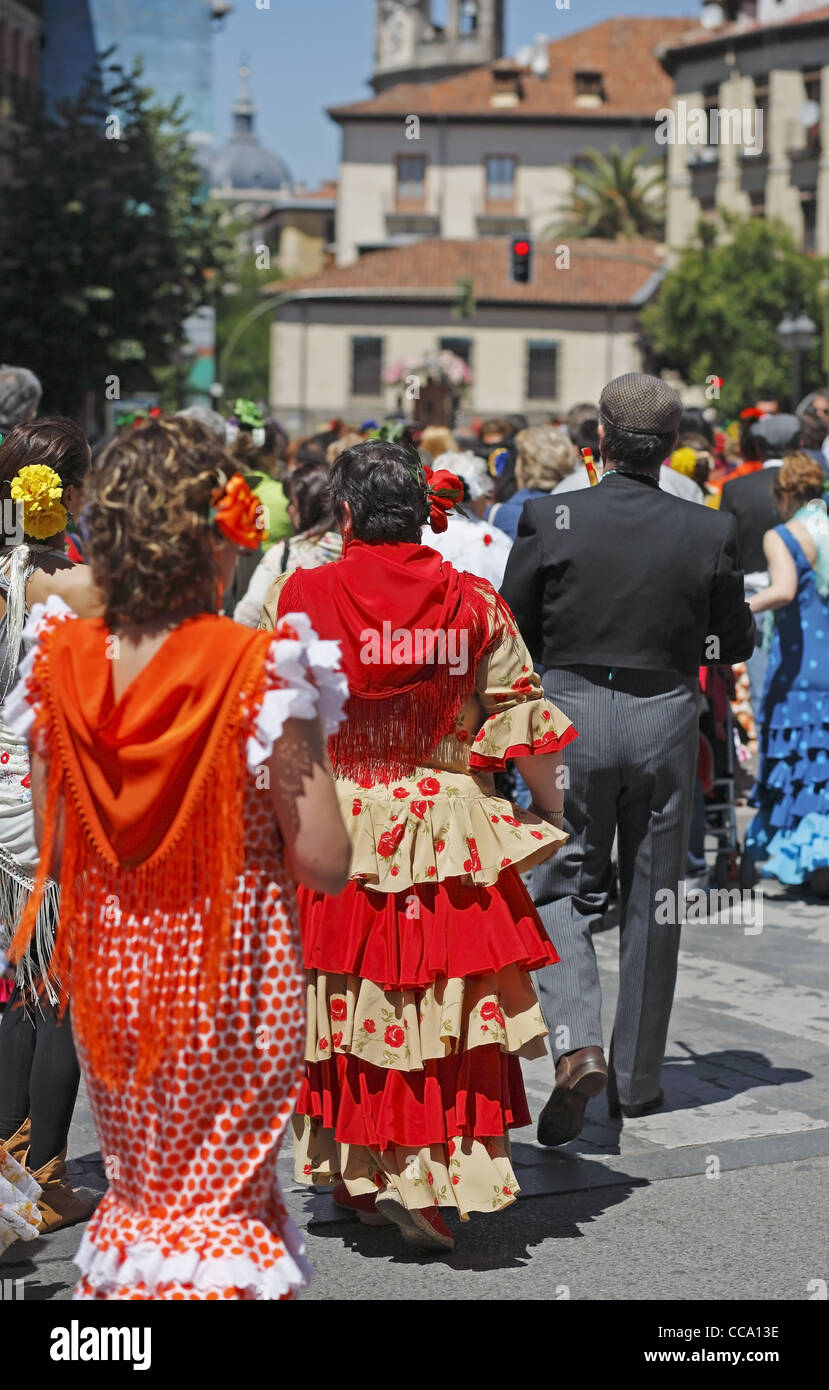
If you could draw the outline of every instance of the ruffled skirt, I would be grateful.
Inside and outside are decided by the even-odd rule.
[[[793,886],[805,883],[815,870],[829,863],[829,692],[819,690],[795,691],[777,705],[771,705],[767,711],[760,775],[749,800],[759,811],[747,830],[746,846],[756,858],[764,858],[763,875]]]
[[[509,1157],[509,1129],[530,1123],[518,1058],[544,1056],[546,1028],[528,972],[558,960],[518,874],[508,868],[491,888],[455,881],[414,886],[402,894],[379,894],[352,882],[337,899],[300,892],[309,973],[306,1069],[294,1123],[296,1180],[319,1187],[342,1179],[353,1196],[390,1186],[409,1209],[435,1204],[454,1207],[464,1220],[471,1211],[491,1211],[512,1203],[519,1190]]]

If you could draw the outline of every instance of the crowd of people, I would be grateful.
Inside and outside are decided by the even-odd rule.
[[[557,1147],[580,1134],[588,1100],[606,1089],[610,1114],[622,1122],[664,1104],[660,1081],[677,970],[680,922],[658,917],[659,890],[677,890],[694,856],[704,866],[705,776],[700,757],[701,668],[729,683],[734,665],[747,664],[758,747],[748,845],[767,875],[829,893],[829,391],[807,398],[797,416],[763,393],[725,430],[657,378],[630,372],[555,422],[495,417],[457,428],[401,420],[341,422],[294,440],[250,401],[238,400],[229,419],[202,406],[130,419],[92,448],[75,422],[39,416],[40,382],[23,368],[0,367],[0,664],[0,989],[0,1247],[84,1221],[76,1297],[91,1299],[295,1299],[309,1277],[302,1241],[279,1194],[275,1158],[292,1128],[296,1177],[366,1224],[394,1226],[409,1244],[451,1250],[456,1238],[445,1214],[496,1213],[517,1199],[508,1133],[530,1122],[520,1062],[553,1051],[552,1092],[538,1123],[539,1142]],[[69,1180],[66,1146],[81,1073],[90,1099],[109,1186],[103,1199]],[[613,1035],[605,1052],[593,935],[608,905],[618,871],[621,976]]]

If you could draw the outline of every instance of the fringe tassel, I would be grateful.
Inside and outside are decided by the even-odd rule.
[[[57,749],[50,759],[43,843],[34,887],[12,946],[11,957],[18,960],[28,946],[48,881],[45,866],[51,863],[57,813],[62,802],[61,920],[51,968],[60,981],[62,1011],[71,996],[73,1027],[94,1075],[112,1092],[133,1080],[146,1085],[166,1055],[197,1034],[197,1022],[215,1012],[231,966],[230,947],[235,899],[244,867],[244,798],[247,781],[245,745],[250,718],[263,699],[266,682],[264,645],[244,684],[200,793],[170,844],[142,864],[127,866],[102,853],[83,821],[79,804],[66,783]]]
[[[412,689],[378,700],[352,693],[346,705],[346,719],[339,731],[329,742],[329,754],[336,774],[362,780],[380,777],[396,780],[410,776],[446,734],[454,730],[458,714],[475,688],[475,667],[462,677],[452,675],[449,667],[438,668],[435,674]]]
[[[51,1004],[57,1004],[59,985],[50,972],[60,905],[60,889],[51,878],[46,884],[29,949],[18,960],[15,982],[31,1001],[44,992]],[[19,865],[4,847],[0,846],[0,946],[7,950],[14,937],[34,888],[35,878]]]

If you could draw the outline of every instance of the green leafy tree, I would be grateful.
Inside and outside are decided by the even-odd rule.
[[[217,273],[229,248],[217,211],[207,200],[202,174],[188,144],[179,104],[160,105],[140,82],[141,66],[128,71],[104,55],[100,81],[90,76],[78,98],[61,103],[53,117],[44,117],[19,136],[8,152],[11,181],[0,207],[0,298],[5,358],[37,371],[44,385],[44,408],[81,417],[93,402],[100,419],[106,395],[154,388],[156,371],[167,372],[178,361],[187,316],[213,300]]]
[[[216,361],[221,363],[224,349],[246,315],[262,303],[262,290],[283,278],[278,270],[258,267],[256,253],[250,247],[237,252],[235,263],[230,269],[217,306]],[[229,409],[239,396],[254,400],[264,406],[269,400],[269,367],[271,316],[265,313],[247,326],[233,348],[225,380],[221,381],[225,402]]]
[[[652,161],[646,161],[647,150],[644,144],[624,154],[616,145],[605,155],[591,148],[584,151],[585,164],[573,170],[573,186],[561,221],[545,230],[546,236],[567,236],[577,239],[589,237],[607,239],[640,237],[661,238],[664,225],[664,167],[662,163],[642,178],[643,169],[650,169]]]
[[[717,241],[717,227],[701,222],[694,241],[680,253],[677,263],[666,273],[655,299],[642,313],[643,339],[653,366],[675,369],[686,383],[706,388],[716,376],[722,383],[716,405],[724,416],[735,416],[761,392],[774,391],[786,399],[792,391],[792,361],[778,340],[777,325],[786,313],[805,310],[819,326],[824,320],[821,282],[826,272],[826,261],[800,252],[787,228],[778,222],[723,213],[720,222],[727,239]],[[803,362],[803,389],[819,385],[821,380],[820,336]]]

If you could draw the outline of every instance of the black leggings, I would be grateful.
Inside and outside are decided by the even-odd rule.
[[[80,1072],[73,1040],[68,1009],[61,1021],[58,1008],[44,999],[39,1006],[24,1008],[20,989],[16,986],[0,1020],[0,1139],[9,1140],[29,1116],[32,1124],[27,1168],[36,1171],[57,1156],[66,1145],[80,1079]]]

